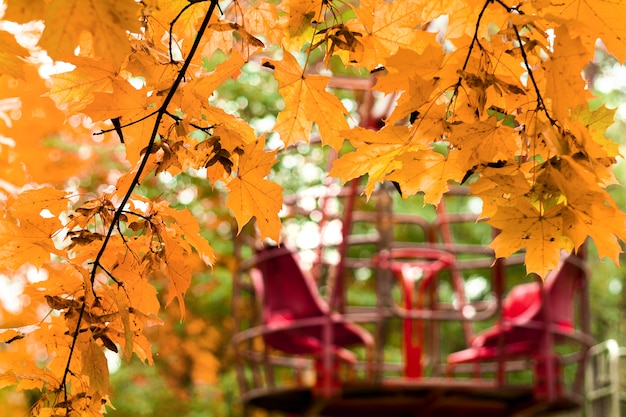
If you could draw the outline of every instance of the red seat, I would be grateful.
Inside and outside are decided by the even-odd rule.
[[[581,259],[573,254],[562,260],[559,268],[548,275],[543,283],[545,292],[539,282],[522,284],[513,288],[502,304],[502,322],[476,335],[468,349],[450,354],[447,363],[453,364],[491,360],[501,357],[506,359],[521,356],[535,356],[543,354],[550,354],[554,352],[545,352],[544,343],[547,331],[558,341],[574,332],[574,311],[576,295],[585,284],[586,272]],[[502,347],[498,346],[502,341]]]
[[[301,269],[296,261],[294,253],[284,247],[265,247],[257,253],[251,274],[255,289],[263,300],[263,321],[267,328],[264,337],[265,343],[270,347],[289,354],[300,355],[308,354],[320,357],[324,352],[325,324],[330,323],[330,347],[334,354],[346,361],[354,362],[357,356],[343,347],[360,344],[372,348],[374,339],[364,328],[351,323],[345,322],[340,314],[332,313],[319,295],[311,276]]]

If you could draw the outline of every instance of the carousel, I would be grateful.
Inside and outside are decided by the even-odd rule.
[[[497,260],[488,245],[496,231],[478,220],[481,205],[463,186],[452,187],[438,207],[424,206],[418,195],[404,200],[392,183],[382,183],[367,201],[357,180],[343,187],[331,182],[286,197],[282,213],[284,238],[279,244],[261,243],[250,234],[237,239],[236,251],[241,261],[232,287],[235,334],[232,341],[241,396],[247,410],[261,409],[287,416],[434,417],[461,415],[487,417],[564,415],[584,409],[586,357],[591,346],[587,284],[589,278],[583,253],[563,253],[559,268],[542,280],[525,274],[523,253]]]

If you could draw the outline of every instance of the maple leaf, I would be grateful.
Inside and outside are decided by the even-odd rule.
[[[455,124],[451,126],[451,132],[448,138],[461,155],[458,163],[464,164],[459,167],[466,171],[471,169],[476,166],[492,162],[513,160],[519,151],[519,134],[512,128],[504,125],[497,121],[496,117],[490,117],[489,119],[472,123]]]
[[[552,207],[545,211],[532,205],[526,198],[519,198],[514,201],[514,205],[499,207],[493,217],[488,220],[489,224],[502,231],[494,239],[489,247],[493,248],[497,258],[505,258],[522,249],[526,249],[525,261],[527,273],[536,273],[543,278],[552,270],[557,269],[561,250],[571,251],[573,245],[570,239],[563,235],[563,206],[559,205]]]
[[[358,8],[351,5],[358,19],[348,23],[349,31],[362,34],[360,41],[364,47],[350,53],[350,61],[357,62],[364,67],[370,70],[383,63],[401,47],[421,51],[423,47],[431,43],[433,35],[414,29],[422,23],[421,14],[424,2],[413,0],[400,1],[388,3],[383,0],[362,0]]]
[[[450,152],[445,156],[440,153],[430,150],[424,150],[416,152],[407,152],[402,154],[397,160],[402,164],[402,168],[391,173],[386,178],[392,181],[396,181],[399,185],[404,197],[420,192],[424,192],[424,203],[437,205],[441,199],[442,195],[448,191],[448,182],[453,181],[460,182],[464,174],[463,170],[459,168],[459,164],[458,159],[461,157],[459,152]]]
[[[66,60],[74,56],[74,51],[80,43],[80,37],[87,33],[93,35],[94,49],[94,54],[113,66],[119,68],[124,58],[130,51],[128,40],[128,31],[135,33],[140,33],[140,7],[138,3],[132,0],[106,0],[92,1],[74,0],[49,2],[42,0],[34,0],[27,3],[10,2],[7,9],[6,19],[22,23],[43,18],[46,26],[38,44],[55,60]]]
[[[188,262],[187,255],[181,247],[179,239],[166,231],[160,234],[164,242],[164,251],[165,255],[164,266],[164,270],[170,284],[166,304],[167,307],[176,297],[180,310],[181,320],[185,318],[186,312],[184,298],[186,292],[191,282],[192,272]]]
[[[479,178],[474,182],[470,184],[472,194],[483,199],[482,218],[489,218],[493,216],[499,207],[506,206],[511,206],[515,200],[521,197],[530,195],[531,191],[531,185],[528,171],[534,169],[534,163],[526,163],[521,165],[515,164],[508,165],[500,168],[487,167],[481,170]]]
[[[6,74],[16,78],[24,78],[24,68],[23,70],[24,63],[23,58],[29,55],[28,51],[17,43],[14,36],[7,32],[0,30],[0,45],[2,45],[2,50],[0,50],[0,74]]]
[[[301,32],[305,29],[310,26],[309,22],[313,20],[316,21],[323,21],[323,16],[319,15],[323,9],[323,0],[283,0],[280,6],[286,13],[284,18],[286,22],[284,26],[288,33],[293,36]]]
[[[94,101],[94,93],[113,93],[113,88],[111,80],[116,76],[115,70],[110,66],[101,61],[99,61],[89,58],[83,58],[73,57],[71,61],[77,66],[74,70],[59,74],[51,75],[52,86],[47,94],[59,107],[68,106],[71,114],[79,111],[89,104]]]
[[[419,108],[429,100],[431,93],[435,88],[439,78],[438,73],[444,58],[443,48],[436,44],[433,34],[432,44],[428,44],[420,54],[413,50],[401,48],[392,56],[385,61],[386,74],[377,76],[374,89],[388,93],[403,92],[398,101],[396,108],[387,120],[387,124],[393,124]]]
[[[480,27],[477,27],[477,17],[484,6],[486,2],[470,2],[462,0],[437,0],[439,1],[426,2],[422,15],[424,22],[429,23],[438,18],[445,17],[445,39],[457,40],[459,38],[473,37],[475,32],[479,38],[486,38],[489,33],[489,29],[493,30],[493,25],[500,27],[506,26],[510,16],[507,10],[501,7],[488,7],[484,8]]]
[[[0,253],[0,267],[15,269],[24,264],[29,262],[38,267],[50,260],[51,254],[60,254],[52,240],[52,235],[63,227],[57,217],[60,212],[67,207],[66,193],[47,187],[36,190],[29,190],[22,193],[9,207],[11,213],[18,222],[7,219],[0,219],[0,238],[4,243]]]
[[[383,181],[388,174],[402,167],[402,163],[397,160],[403,153],[428,148],[425,144],[417,140],[412,141],[411,138],[416,138],[408,127],[388,125],[379,131],[375,131],[357,127],[344,133],[347,139],[356,147],[355,151],[347,153],[335,161],[329,175],[339,178],[344,182],[368,174],[368,181],[365,192],[369,197],[374,190],[375,183]]]
[[[236,79],[240,73],[241,68],[245,63],[245,62],[241,54],[234,50],[229,58],[217,66],[215,70],[210,74],[201,77],[193,85],[193,92],[197,99],[201,101],[206,101],[221,84],[229,78]],[[190,106],[183,105],[182,109]]]
[[[178,231],[181,235],[185,237],[185,241],[192,245],[209,265],[213,263],[215,258],[213,250],[208,243],[200,234],[200,227],[195,217],[187,210],[175,210],[170,207],[168,207],[165,212],[174,219],[175,223],[171,226]],[[192,251],[187,250],[187,254]]]
[[[90,331],[82,333],[78,336],[78,346],[81,351],[82,368],[81,372],[89,378],[89,393],[100,398],[108,392],[109,386],[109,378],[108,363],[103,350],[96,342],[93,338],[92,334]]]
[[[596,44],[596,39],[600,38],[610,51],[622,60],[626,57],[626,49],[625,45],[626,33],[623,23],[623,17],[626,13],[626,4],[618,0],[571,0],[561,1],[533,0],[531,3],[537,15],[550,19],[558,20],[560,24],[572,27],[577,33],[585,35],[583,39],[585,47],[588,53],[592,54]]]
[[[609,109],[603,106],[593,111],[590,111],[588,104],[573,109],[571,113],[571,118],[577,122],[581,126],[573,126],[570,124],[567,126],[579,140],[582,146],[582,151],[591,158],[612,158],[619,155],[619,144],[616,142],[606,137],[605,132],[615,121],[615,109]]]
[[[626,215],[622,213],[606,191],[600,189],[593,181],[593,175],[571,157],[563,156],[558,160],[558,165],[554,164],[548,165],[546,172],[555,183],[567,199],[566,208],[563,215],[563,221],[566,226],[564,233],[571,238],[576,247],[581,246],[587,237],[591,237],[596,245],[600,257],[608,257],[619,265],[619,255],[622,251],[618,239],[626,240]]]
[[[343,139],[337,132],[348,129],[348,124],[346,120],[347,111],[338,98],[325,90],[329,79],[328,77],[309,75],[305,75],[301,67],[292,54],[285,50],[282,61],[269,61],[274,68],[274,75],[279,85],[279,91],[285,102],[285,109],[279,113],[273,130],[279,134],[283,142],[288,146],[303,141],[308,143],[311,132],[311,126],[314,121],[317,125],[323,142],[338,150],[343,143]]]
[[[258,4],[250,6],[245,12],[244,18],[245,26],[250,33],[263,34],[271,43],[279,44],[283,36],[283,32],[278,24],[278,14],[276,9],[272,5],[265,2],[259,2]]]
[[[551,58],[545,64],[547,73],[545,95],[551,98],[551,109],[557,118],[566,118],[569,113],[569,109],[574,109],[578,107],[587,105],[589,95],[581,94],[585,92],[585,82],[581,75],[581,70],[590,58],[582,47],[580,38],[573,35],[564,27],[557,27],[555,31],[555,42]]]
[[[128,81],[118,76],[111,80],[112,92],[92,92],[93,101],[81,111],[91,117],[93,121],[102,121],[110,119],[119,119],[120,123],[127,124],[135,120],[138,120],[155,111],[155,107],[154,98],[148,97],[147,91],[133,87]]]
[[[263,152],[265,143],[264,137],[243,147],[243,152],[239,159],[238,170],[238,175],[226,184],[230,192],[227,199],[226,206],[232,210],[237,220],[239,232],[252,217],[256,218],[257,224],[263,238],[268,237],[278,242],[280,230],[280,220],[278,214],[282,206],[282,187],[275,183],[265,178],[276,161],[275,156],[278,151]]]

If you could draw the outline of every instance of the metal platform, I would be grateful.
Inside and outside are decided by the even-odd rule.
[[[543,413],[563,412],[578,409],[581,405],[580,399],[564,397],[552,402],[543,401],[535,396],[532,387],[526,386],[512,387],[496,387],[492,385],[481,385],[473,381],[452,381],[446,378],[417,381],[408,381],[404,378],[390,379],[379,385],[346,384],[341,391],[329,398],[325,398],[311,388],[285,388],[256,390],[247,393],[243,399],[246,405],[262,408],[266,410],[306,416],[319,416],[400,417],[441,417],[452,416],[475,417],[497,417],[537,415]]]

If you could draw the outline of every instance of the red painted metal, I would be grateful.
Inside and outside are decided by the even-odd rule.
[[[256,293],[262,297],[263,323],[269,331],[264,334],[264,342],[271,348],[293,355],[313,355],[317,361],[318,379],[318,386],[328,396],[338,384],[337,378],[338,360],[353,365],[357,357],[344,347],[355,345],[364,345],[370,349],[373,344],[372,336],[363,327],[344,321],[341,315],[332,313],[317,292],[313,278],[300,268],[296,261],[294,253],[285,247],[268,246],[259,250],[253,263],[251,274]],[[319,318],[308,323],[304,320]]]
[[[438,273],[451,267],[455,261],[452,254],[439,250],[426,248],[396,248],[382,251],[375,260],[375,264],[382,268],[391,270],[401,286],[406,311],[425,309],[424,297],[432,282]],[[418,378],[422,376],[422,345],[424,337],[423,321],[408,318],[403,318],[404,368],[405,377]],[[413,296],[417,288],[417,296],[414,303]],[[417,272],[420,276],[416,277]]]
[[[452,354],[448,356],[448,363],[452,365],[462,363],[492,360],[507,360],[520,357],[529,357],[534,359],[534,377],[537,394],[553,398],[562,394],[562,376],[558,358],[554,351],[555,342],[561,341],[574,334],[575,302],[586,284],[587,272],[580,258],[574,254],[562,259],[559,269],[548,275],[543,283],[537,282],[522,284],[513,288],[503,303],[501,320],[495,326],[476,335],[469,348]]]

